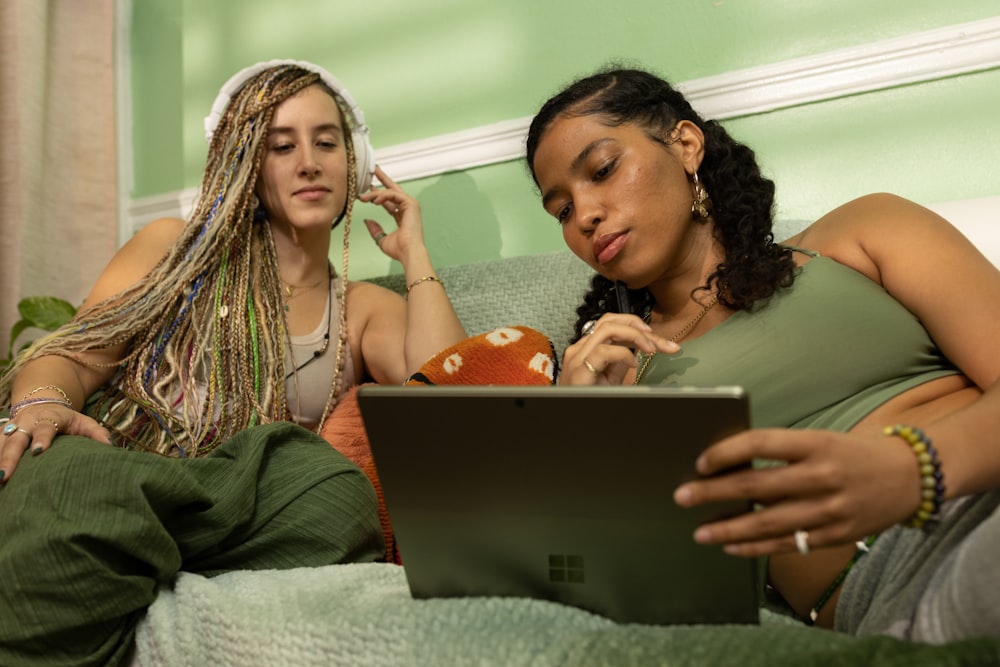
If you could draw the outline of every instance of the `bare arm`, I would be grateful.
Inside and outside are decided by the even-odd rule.
[[[365,194],[362,200],[383,206],[398,223],[398,229],[382,237],[379,246],[383,252],[402,263],[407,285],[411,287],[406,299],[374,285],[361,283],[352,284],[348,297],[348,322],[360,320],[362,329],[359,339],[365,366],[372,377],[379,382],[400,383],[437,352],[463,339],[467,335],[452,306],[444,286],[438,280],[423,239],[422,220],[418,202],[407,194],[381,170],[377,169],[376,174],[385,187]],[[365,220],[372,238],[378,238],[384,232],[377,222]]]
[[[995,342],[1000,339],[1000,271],[956,229],[937,214],[904,199],[888,195],[874,195],[848,203],[817,222],[814,234],[824,253],[868,275],[918,317],[942,352],[985,393],[978,401],[924,426],[939,450],[948,482],[949,497],[1000,487],[1000,355],[996,355]],[[812,242],[808,233],[803,241]]]
[[[957,230],[933,212],[897,197],[873,194],[837,208],[793,240],[794,244],[814,249],[872,278],[917,316],[941,350],[977,386],[949,396],[954,401],[937,401],[938,408],[917,418],[939,452],[948,498],[1000,487],[1000,355],[995,354],[995,341],[1000,339],[1000,272]],[[752,499],[765,505],[761,511],[703,526],[695,537],[703,543],[726,544],[731,553],[753,555],[795,550],[793,532],[806,527],[813,548],[848,543],[911,517],[920,501],[920,478],[913,453],[905,442],[869,430],[847,433],[762,429],[748,431],[713,445],[698,461],[699,473],[720,476],[680,486],[675,497],[684,507],[724,499]],[[756,458],[785,460],[787,467],[726,473],[725,469]]]
[[[14,404],[26,398],[59,399],[68,398],[73,409],[54,403],[34,403],[26,405],[17,412],[15,423],[20,430],[0,440],[0,469],[3,473],[2,481],[10,478],[24,452],[29,449],[36,454],[48,448],[58,433],[86,436],[104,442],[110,442],[108,432],[95,421],[79,413],[86,399],[110,379],[114,372],[114,364],[121,359],[127,342],[113,347],[76,354],[74,358],[56,355],[42,356],[26,364],[12,381],[11,394]],[[82,312],[133,285],[146,275],[164,255],[180,233],[183,222],[175,219],[161,219],[148,224],[117,252],[101,274],[81,307]]]

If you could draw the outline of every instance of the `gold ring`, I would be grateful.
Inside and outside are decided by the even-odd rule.
[[[59,425],[54,419],[43,417],[35,420],[33,426],[37,426],[41,422],[47,422],[51,424],[55,429],[58,434],[59,430]]]
[[[601,371],[594,367],[590,361],[585,357],[582,362],[585,367],[592,373],[595,375],[600,375]]]

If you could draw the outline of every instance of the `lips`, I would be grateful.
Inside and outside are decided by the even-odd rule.
[[[304,199],[317,199],[323,197],[331,191],[327,188],[322,186],[309,186],[295,191],[293,194]]]
[[[629,234],[628,232],[617,232],[602,235],[596,239],[593,244],[593,250],[594,256],[598,263],[602,264],[606,264],[612,260],[620,251],[624,246]]]

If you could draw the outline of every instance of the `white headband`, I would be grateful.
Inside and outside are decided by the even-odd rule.
[[[206,140],[210,141],[227,106],[232,98],[249,79],[262,72],[275,66],[286,65],[296,66],[318,74],[326,85],[335,92],[346,108],[342,109],[349,117],[357,170],[358,194],[363,193],[370,187],[374,170],[374,152],[369,139],[369,129],[365,122],[363,112],[340,82],[325,69],[309,62],[293,60],[279,59],[254,64],[234,74],[221,88],[204,123],[206,135]]]

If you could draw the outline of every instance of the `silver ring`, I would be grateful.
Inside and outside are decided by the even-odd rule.
[[[797,550],[802,555],[806,555],[810,553],[810,549],[808,541],[809,537],[808,531],[804,530],[797,530],[794,534],[794,538]]]
[[[32,436],[31,433],[22,428],[17,428],[16,430],[17,432],[21,432],[27,435],[28,435],[29,439],[33,437]]]
[[[373,239],[376,244],[380,247],[382,242],[387,235],[388,234],[383,231],[377,234]]]
[[[597,325],[597,320],[591,320],[585,323],[584,323],[581,329],[582,334],[587,335],[592,335],[596,329]]]
[[[2,431],[3,435],[8,437],[14,433],[19,429],[18,425],[13,421],[9,421],[4,427]]]
[[[590,361],[585,357],[582,362],[585,367],[592,373],[595,375],[600,375],[601,371],[594,367]]]

